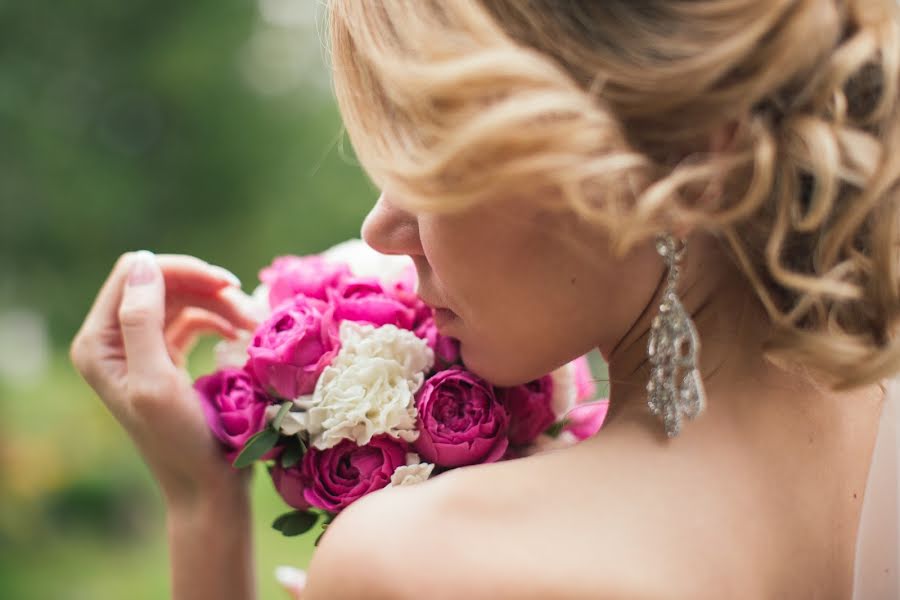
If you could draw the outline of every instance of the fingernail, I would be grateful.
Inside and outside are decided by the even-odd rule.
[[[231,272],[224,268],[215,265],[211,265],[212,269],[220,276],[231,283],[233,285],[239,288],[242,286],[240,279],[235,275]]]
[[[155,265],[155,257],[152,252],[145,250],[135,252],[130,269],[127,282],[129,286],[145,285],[151,283],[155,278],[157,274],[157,269]]]
[[[307,577],[305,571],[289,566],[280,566],[275,568],[275,578],[280,584],[287,588],[297,590],[305,586]]]

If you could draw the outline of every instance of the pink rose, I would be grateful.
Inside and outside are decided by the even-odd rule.
[[[301,474],[305,487],[303,492],[304,498],[310,505],[332,512],[338,512],[366,494],[387,486],[396,468],[406,464],[406,455],[409,450],[409,445],[388,435],[381,435],[372,438],[368,444],[359,447],[353,440],[343,440],[334,447],[322,450],[311,446],[301,461]]]
[[[248,373],[241,369],[227,368],[199,378],[195,381],[194,386],[198,393],[205,418],[214,435],[228,448],[226,455],[229,461],[233,461],[248,439],[266,426],[265,411],[272,399],[257,385]]]
[[[312,392],[321,373],[333,360],[340,348],[338,333],[331,309],[325,302],[301,295],[281,305],[258,327],[248,348],[249,360],[247,366],[264,388],[274,395],[288,399],[293,399]]]
[[[508,446],[507,429],[509,417],[505,407],[496,399],[492,386],[477,376],[459,367],[453,368],[439,372],[427,380],[416,395],[419,436],[414,443],[415,450],[421,455],[423,460],[442,466],[453,467],[478,463],[494,462],[501,458]]]
[[[518,386],[495,389],[498,400],[505,406],[510,415],[508,436],[511,444],[516,445],[524,445],[533,442],[538,436],[555,422],[556,417],[552,409],[553,379],[550,374],[538,379]]]
[[[301,473],[299,464],[286,469],[277,464],[269,470],[275,489],[284,501],[290,506],[298,510],[304,510],[310,507],[309,503],[305,500],[304,495],[305,487]]]
[[[574,360],[575,372],[575,382],[577,393],[576,403],[579,403],[594,399],[596,392],[596,386],[590,369],[590,365],[586,355],[584,355]]]
[[[441,335],[434,322],[434,310],[422,301],[418,297],[410,286],[415,286],[414,269],[411,278],[407,281],[398,282],[392,290],[392,294],[415,311],[415,318],[411,329],[419,338],[424,339],[435,354],[435,370],[443,370],[460,362],[459,341],[454,338]]]
[[[339,321],[346,320],[371,323],[376,326],[390,324],[402,329],[411,329],[415,318],[415,310],[388,293],[377,278],[360,278],[355,277],[345,279],[333,290],[329,291],[329,298],[335,307],[335,319]]]
[[[342,280],[351,274],[349,267],[345,264],[326,260],[316,255],[301,257],[291,255],[278,257],[267,267],[260,271],[259,278],[269,289],[269,306],[274,309],[283,302],[300,294],[321,300],[326,300],[326,290],[337,287]]]
[[[564,429],[573,433],[579,441],[592,437],[601,427],[605,419],[608,408],[608,398],[603,400],[581,404],[568,411],[564,418],[569,422]]]
[[[430,348],[434,351],[435,357],[435,370],[440,370],[448,368],[459,363],[460,359],[459,341],[457,339],[441,335],[438,331],[433,319],[429,316],[426,320],[423,321],[415,327],[414,332],[419,338],[424,339]]]

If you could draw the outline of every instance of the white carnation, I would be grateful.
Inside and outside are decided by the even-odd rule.
[[[410,331],[388,324],[376,327],[370,324],[351,321],[343,321],[340,326],[339,333],[341,349],[333,361],[331,367],[347,367],[362,360],[379,358],[400,363],[405,378],[412,378],[429,370],[434,365],[434,354],[427,342]]]
[[[434,463],[416,463],[416,464],[401,466],[397,468],[391,476],[391,480],[387,487],[396,487],[416,484],[427,480],[430,476],[434,467]]]
[[[563,417],[566,413],[576,405],[577,396],[576,375],[576,371],[574,362],[569,362],[551,373],[553,385],[551,404],[551,408],[555,416],[559,419]]]
[[[425,374],[434,364],[434,355],[426,342],[411,332],[389,325],[378,327],[365,323],[343,321],[340,327],[341,349],[331,365],[325,368],[317,383],[311,398],[297,400],[295,404],[306,410],[296,416],[303,428],[310,433],[312,445],[320,449],[333,447],[344,439],[354,440],[358,445],[366,445],[374,436],[386,433],[411,443],[419,436],[415,428],[417,413],[414,402],[414,395],[423,384]]]
[[[413,265],[412,259],[406,255],[385,255],[377,252],[360,239],[351,239],[333,246],[320,255],[329,261],[346,263],[353,274],[358,277],[376,277],[381,281],[389,285],[399,280],[407,269]]]

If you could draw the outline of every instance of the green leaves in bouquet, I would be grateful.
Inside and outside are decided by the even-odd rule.
[[[285,536],[296,536],[307,532],[315,526],[319,518],[319,513],[308,510],[297,510],[280,515],[274,520],[272,527],[280,532]]]
[[[243,448],[233,462],[234,468],[243,468],[252,465],[255,461],[259,459],[275,446],[279,438],[279,433],[275,430],[267,427],[247,440]]]
[[[281,424],[284,417],[289,411],[293,404],[292,402],[288,401],[283,401],[280,407],[278,412],[275,417],[271,422],[270,426],[273,430],[278,431],[280,430]]]
[[[283,447],[283,451],[280,457],[280,463],[281,467],[286,469],[291,467],[298,463],[305,453],[307,448],[305,443],[299,435],[295,435],[286,439]]]
[[[256,461],[260,459],[276,445],[280,437],[279,429],[284,416],[291,408],[292,402],[288,401],[284,401],[281,405],[278,413],[271,423],[265,428],[248,439],[241,451],[232,463],[235,468],[243,468],[251,465]]]
[[[569,421],[565,418],[561,420],[554,423],[547,428],[543,433],[553,438],[557,438],[566,426],[568,425]]]
[[[320,533],[317,537],[314,543],[314,546],[318,546],[321,539],[330,523],[333,521],[337,514],[330,513],[326,511],[325,513],[325,517],[323,521],[322,531]]]

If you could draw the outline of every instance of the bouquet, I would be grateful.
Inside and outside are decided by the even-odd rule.
[[[466,369],[460,360],[459,341],[440,334],[434,323],[433,310],[416,296],[416,271],[409,257],[380,255],[359,240],[349,240],[315,256],[280,256],[260,272],[261,283],[252,295],[262,324],[253,332],[216,345],[217,372],[198,378],[194,384],[209,427],[236,469],[264,462],[278,493],[293,510],[276,518],[272,526],[287,536],[308,532],[322,516],[326,526],[339,512],[363,496],[383,488],[415,484],[452,468],[515,458],[574,443],[597,432],[606,413],[606,401],[588,402],[596,391],[584,356],[536,380],[516,387],[495,387]]]

